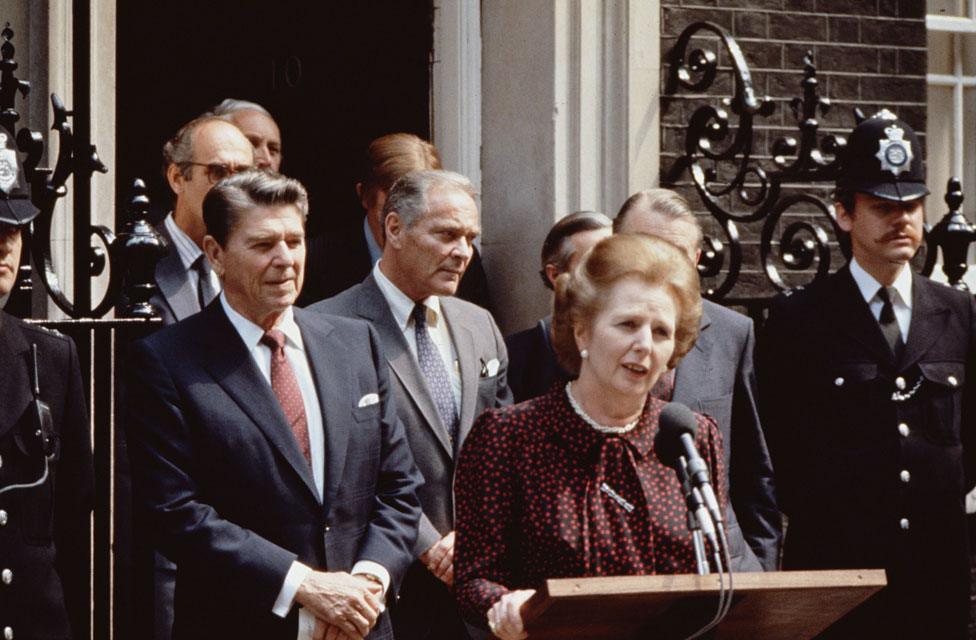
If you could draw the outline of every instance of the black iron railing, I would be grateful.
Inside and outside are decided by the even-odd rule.
[[[846,142],[843,136],[821,133],[819,120],[833,108],[828,98],[821,96],[812,53],[807,53],[799,86],[802,94],[788,102],[798,134],[780,137],[763,150],[755,131],[761,123],[775,124],[776,101],[756,94],[749,67],[738,44],[724,28],[709,22],[694,22],[683,31],[670,52],[666,99],[682,93],[705,94],[718,79],[719,57],[710,47],[721,47],[732,72],[733,89],[731,98],[705,98],[688,119],[683,151],[665,176],[665,186],[689,181],[724,238],[706,237],[700,268],[705,295],[716,301],[745,307],[758,320],[773,294],[825,276],[850,257],[850,248],[836,221],[832,203],[818,196],[812,187],[818,185],[821,191],[837,179]],[[918,257],[919,272],[927,276],[932,274],[941,250],[943,270],[950,284],[964,290],[969,245],[976,239],[976,232],[961,211],[963,199],[959,178],[949,180],[945,200],[949,210],[936,226],[926,229],[925,244]],[[739,296],[733,295],[745,267],[762,274],[767,282],[761,295]],[[740,227],[758,227],[759,246],[757,264],[747,263]],[[851,128],[865,116],[856,109],[852,115]]]
[[[31,320],[59,330],[73,338],[77,346],[90,415],[96,478],[91,567],[91,627],[84,636],[97,639],[138,637],[131,632],[133,603],[129,601],[134,579],[131,527],[132,514],[120,406],[123,377],[120,372],[128,344],[162,324],[149,300],[154,291],[154,265],[165,252],[164,243],[146,219],[149,204],[142,181],[135,182],[124,229],[117,235],[108,227],[92,224],[90,183],[94,173],[107,171],[90,142],[90,99],[88,47],[90,37],[89,2],[74,0],[74,111],[69,110],[58,96],[52,94],[53,129],[58,138],[58,153],[53,168],[39,166],[46,144],[41,132],[18,126],[17,98],[29,94],[30,84],[16,76],[14,34],[9,24],[0,32],[0,131],[16,140],[23,159],[21,163],[32,201],[41,211],[25,232],[24,250],[17,284],[4,310],[28,320],[32,314],[32,298],[45,294],[70,320]],[[68,195],[66,184],[73,175],[73,292],[67,292],[58,277],[53,258],[54,207]],[[92,280],[108,269],[109,283],[102,300],[92,301]],[[114,309],[116,318],[105,318]]]

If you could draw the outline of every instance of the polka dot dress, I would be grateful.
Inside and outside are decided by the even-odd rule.
[[[684,501],[675,471],[659,462],[652,448],[663,401],[650,397],[634,430],[621,435],[601,434],[589,426],[573,411],[561,384],[545,395],[513,407],[488,411],[481,415],[467,438],[459,460],[455,484],[456,524],[457,535],[455,565],[457,599],[467,613],[483,617],[491,606],[509,590],[539,587],[546,578],[623,575],[693,573],[696,569],[692,537],[687,528]],[[709,468],[723,506],[728,502],[720,435],[713,420],[698,415],[697,445]]]

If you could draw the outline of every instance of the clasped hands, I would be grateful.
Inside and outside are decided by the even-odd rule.
[[[316,625],[312,640],[363,640],[370,632],[383,610],[383,586],[361,575],[354,575],[344,572],[330,572],[312,571],[299,586],[295,600],[316,617]]]
[[[420,556],[420,560],[432,574],[451,589],[454,583],[454,554],[455,532],[451,531],[439,540]]]

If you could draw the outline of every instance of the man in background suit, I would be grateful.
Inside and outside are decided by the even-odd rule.
[[[421,481],[397,416],[377,336],[367,323],[305,312],[291,307],[302,284],[307,195],[298,181],[254,170],[222,180],[208,194],[204,204],[206,255],[223,283],[223,294],[203,311],[134,345],[128,394],[130,447],[137,492],[146,508],[149,528],[178,565],[173,638],[392,638],[381,601],[391,586],[398,583],[411,560],[420,510],[415,491]]]
[[[205,231],[202,208],[204,198],[215,183],[221,178],[250,167],[254,158],[253,146],[236,126],[216,116],[202,116],[182,126],[164,146],[163,151],[166,178],[175,196],[174,208],[156,228],[166,241],[169,251],[155,266],[155,279],[157,290],[149,301],[159,310],[165,325],[180,321],[202,310],[220,292],[220,283],[201,249]],[[172,562],[157,551],[153,557],[153,593],[144,597],[153,601],[152,622],[154,640],[170,640],[173,615],[173,588],[176,570]]]
[[[781,519],[775,496],[772,468],[757,409],[753,355],[755,343],[753,323],[749,318],[704,299],[699,336],[694,347],[681,361],[673,374],[673,389],[662,389],[660,384],[654,391],[671,396],[662,398],[679,402],[715,419],[722,433],[729,477],[730,503],[728,518],[729,541],[734,569],[741,571],[773,570],[777,568],[781,535]],[[614,221],[614,231],[620,233],[644,233],[665,239],[680,247],[696,265],[700,257],[702,231],[687,202],[675,192],[664,189],[652,189],[636,193],[625,202]]]
[[[925,183],[922,149],[914,130],[885,109],[860,123],[849,136],[835,198],[836,221],[849,234],[852,257],[847,266],[801,290],[776,298],[760,339],[757,363],[761,404],[784,510],[789,518],[783,560],[786,569],[885,568],[889,586],[829,629],[823,638],[966,639],[970,607],[970,573],[964,496],[973,483],[976,454],[976,305],[971,294],[953,289],[913,273],[909,263],[923,240]]]
[[[204,116],[185,124],[163,148],[166,178],[175,196],[174,209],[157,228],[166,239],[170,250],[156,265],[155,278],[159,290],[150,301],[160,310],[165,324],[171,324],[198,312],[216,296],[220,289],[220,284],[203,254],[202,243],[205,232],[202,209],[203,200],[214,184],[222,178],[253,166],[254,148],[241,131],[233,124],[215,116]]]
[[[254,148],[254,163],[257,168],[279,173],[283,157],[280,128],[269,111],[257,103],[233,98],[227,98],[214,107],[212,111],[205,115],[212,115],[225,119],[238,127]]]
[[[572,377],[558,364],[552,344],[552,315],[548,314],[533,327],[506,337],[506,344],[510,363],[508,381],[516,404],[545,394],[555,382],[565,383]],[[598,242],[612,233],[612,221],[604,214],[593,211],[576,211],[562,218],[551,228],[544,240],[541,252],[541,269],[539,273],[546,287],[551,291],[558,276],[573,269],[583,255]]]
[[[384,206],[390,189],[395,181],[411,171],[442,169],[439,151],[433,144],[413,134],[400,132],[384,135],[371,141],[362,160],[360,179],[355,186],[357,196],[365,213],[361,222],[345,230],[333,229],[309,241],[308,278],[298,304],[304,306],[334,296],[359,283],[369,274],[382,255],[384,239],[382,225]],[[477,247],[473,247],[472,257],[453,295],[490,309],[488,282]]]
[[[362,283],[333,298],[311,306],[310,310],[366,319],[377,329],[392,371],[397,408],[425,483],[418,493],[424,510],[414,555],[418,560],[409,570],[393,613],[397,640],[465,638],[469,633],[461,620],[452,596],[454,535],[453,476],[456,457],[476,417],[485,409],[511,403],[511,395],[506,383],[507,357],[503,340],[490,314],[481,307],[452,297],[471,258],[480,223],[471,184],[465,177],[446,171],[418,171],[407,174],[393,185],[386,201],[383,221],[386,239],[382,258]]]

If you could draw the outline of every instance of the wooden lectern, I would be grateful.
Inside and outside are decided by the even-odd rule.
[[[684,638],[711,620],[717,605],[719,582],[717,574],[704,575],[635,576],[600,578],[552,579],[523,606],[522,611],[530,640],[584,638],[590,640]],[[801,571],[734,574],[734,604],[722,624],[708,636],[721,640],[803,640],[814,637],[887,584],[884,569],[862,570]]]

